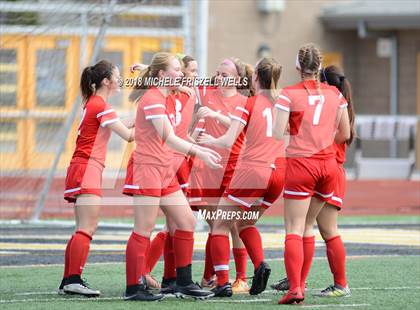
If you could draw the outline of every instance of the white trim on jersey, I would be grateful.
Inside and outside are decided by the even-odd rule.
[[[307,192],[298,192],[294,191],[284,190],[284,193],[287,194],[291,195],[304,196],[308,196],[311,194]]]
[[[101,127],[104,127],[108,125],[109,124],[114,123],[120,120],[118,119],[120,118],[116,118],[114,119],[108,120],[102,123],[101,122]]]
[[[214,265],[214,270],[217,271],[225,270],[229,270],[229,265]]]
[[[275,104],[275,108],[288,112],[290,112],[290,108],[283,106],[279,104]]]
[[[81,190],[81,187],[76,187],[78,188],[69,189],[64,191],[64,194],[75,192]]]
[[[324,198],[329,198],[333,196],[334,192],[333,192],[329,194],[323,194],[319,192],[316,191],[314,192]]]
[[[343,202],[341,198],[334,196],[332,196],[331,199],[338,202],[342,204],[342,202]]]
[[[161,104],[155,104],[147,106],[146,106],[142,109],[147,110],[155,108],[161,108],[166,109],[165,105]]]
[[[251,208],[252,204],[248,204],[248,203],[240,199],[229,194],[228,197],[230,199],[238,203],[247,207],[247,208]]]
[[[125,183],[124,188],[129,189],[139,189],[141,188],[137,185],[134,185],[126,184]]]
[[[230,118],[236,120],[240,121],[242,124],[247,125],[247,122],[241,118],[234,115],[230,115]]]
[[[166,114],[158,114],[154,115],[149,115],[145,117],[146,120],[153,119],[165,118],[166,116]]]
[[[115,111],[114,109],[110,109],[106,110],[102,112],[98,113],[96,117],[98,118],[104,115],[111,113]]]
[[[247,114],[248,115],[249,115],[249,111],[247,109],[240,107],[236,107],[236,111],[237,110],[241,111]]]
[[[180,187],[181,189],[186,188],[189,186],[189,183],[184,183],[186,184],[180,184]]]
[[[291,103],[291,101],[288,97],[283,95],[279,95],[279,99],[280,98],[290,103]]]
[[[348,107],[348,104],[346,103],[342,104],[338,107],[341,109]]]
[[[272,203],[270,203],[266,201],[265,201],[262,199],[258,199],[258,200],[260,203],[270,207],[272,206]]]
[[[339,94],[339,98],[340,100],[343,96],[341,92]]]

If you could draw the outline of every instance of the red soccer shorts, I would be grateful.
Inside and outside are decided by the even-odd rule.
[[[343,165],[339,164],[338,165],[337,178],[333,196],[327,201],[327,203],[336,207],[340,210],[341,210],[345,192],[346,188],[346,174]]]
[[[333,195],[336,184],[338,165],[334,157],[325,159],[305,158],[287,158],[286,176],[284,192],[284,199],[305,199],[314,196],[324,201],[328,201]]]

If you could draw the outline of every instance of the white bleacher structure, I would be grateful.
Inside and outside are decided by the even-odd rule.
[[[358,115],[356,118],[356,127],[357,133],[355,159],[355,175],[356,179],[410,179],[414,171],[415,163],[415,142],[418,116],[390,116]],[[390,152],[388,157],[368,157],[363,155],[363,146],[373,141],[388,141],[390,146]],[[408,142],[408,156],[402,157],[397,156],[397,150],[399,142]]]

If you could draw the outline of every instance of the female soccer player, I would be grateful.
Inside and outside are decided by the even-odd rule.
[[[192,144],[176,136],[167,113],[167,96],[176,88],[173,82],[176,78],[182,77],[181,66],[178,60],[171,54],[162,52],[154,54],[151,64],[140,74],[141,80],[129,98],[137,101],[141,90],[146,90],[139,100],[137,106],[135,138],[136,146],[131,167],[127,167],[127,174],[123,193],[134,196],[134,229],[128,241],[126,251],[126,285],[125,300],[133,300],[152,301],[162,299],[163,295],[159,294],[155,295],[150,292],[144,280],[146,252],[150,245],[150,236],[155,224],[159,206],[167,218],[168,229],[173,239],[173,246],[176,268],[176,280],[175,295],[180,296],[190,296],[196,298],[208,298],[215,294],[202,289],[192,281],[191,266],[194,240],[193,235],[195,219],[176,178],[172,165],[173,153],[172,149],[187,155],[197,156],[213,169],[222,168],[219,163],[220,157],[215,151]],[[147,85],[146,78],[150,78],[149,82],[156,86]]]
[[[76,227],[75,232],[67,243],[65,254],[65,260],[64,275],[59,288],[59,294],[77,294],[87,296],[100,296],[100,291],[88,287],[87,283],[81,279],[81,274],[87,259],[91,240],[96,230],[99,215],[101,195],[101,183],[106,155],[106,148],[112,130],[128,142],[133,140],[133,131],[125,126],[119,119],[114,110],[107,102],[109,97],[120,90],[118,82],[120,75],[118,68],[108,61],[103,60],[92,66],[86,67],[82,73],[80,85],[83,101],[83,114],[78,130],[78,136],[76,142],[76,147],[68,169],[65,184],[64,199],[75,204],[75,211]]]
[[[354,127],[355,119],[355,114],[353,106],[351,86],[350,83],[339,68],[335,66],[328,66],[320,73],[321,81],[336,87],[342,93],[348,104],[348,113],[350,124],[350,138],[344,143],[334,145],[336,152],[336,160],[338,164],[338,174],[333,196],[327,202],[324,208],[322,208],[316,219],[320,233],[326,244],[326,249],[329,265],[334,278],[334,284],[321,291],[317,296],[324,297],[346,297],[351,295],[351,291],[348,287],[346,277],[346,253],[345,248],[338,231],[337,223],[338,211],[341,210],[345,192],[346,184],[346,177],[345,170],[343,166],[346,158],[346,147],[351,144],[355,136],[355,131]]]
[[[330,66],[321,70],[320,77],[321,81],[336,87],[342,93],[348,104],[348,111],[351,129],[350,137],[345,143],[339,144],[334,144],[336,152],[336,160],[338,164],[338,174],[333,196],[327,202],[317,217],[317,222],[320,233],[326,244],[326,250],[330,269],[334,277],[334,284],[315,295],[322,297],[343,297],[350,296],[351,292],[347,284],[345,267],[346,253],[344,246],[338,231],[337,224],[338,211],[341,210],[346,186],[346,179],[344,166],[346,147],[352,143],[355,135],[354,125],[355,119],[355,115],[352,100],[352,93],[350,83],[339,68],[335,66]],[[285,278],[272,285],[273,288],[279,290],[289,290],[289,284],[287,278]]]
[[[257,212],[261,216],[281,194],[284,183],[285,165],[284,144],[275,140],[272,133],[273,123],[272,110],[277,99],[277,87],[281,72],[281,67],[273,58],[263,58],[256,65],[251,81],[256,95],[248,99],[245,106],[238,105],[231,116],[231,125],[225,134],[217,139],[205,133],[199,138],[199,142],[208,145],[229,148],[233,145],[241,133],[245,133],[246,145],[240,157],[239,162],[232,179],[225,191],[224,196],[217,208],[229,212],[236,211],[237,217],[227,220],[219,219],[214,222],[211,238],[212,259],[216,270],[218,285],[214,290],[216,296],[229,298],[232,294],[231,286],[228,282],[229,258],[229,233],[231,226],[237,224],[240,237],[244,243],[254,265],[254,277],[250,290],[250,294],[255,295],[264,291],[271,270],[264,260],[264,256],[261,237],[255,225],[258,219],[244,219],[244,213],[248,211]],[[241,208],[239,209],[231,208],[234,206]]]
[[[343,143],[350,138],[350,127],[347,109],[347,102],[340,92],[335,87],[319,82],[319,72],[321,68],[322,56],[316,45],[308,44],[300,48],[296,60],[296,67],[300,74],[302,81],[297,84],[283,89],[276,107],[274,134],[277,139],[283,136],[288,123],[290,127],[290,142],[286,150],[287,156],[287,165],[284,194],[285,202],[285,228],[286,232],[284,257],[285,261],[285,267],[290,286],[289,291],[279,300],[279,304],[289,304],[298,303],[304,300],[304,291],[306,278],[309,272],[315,248],[315,242],[313,227],[319,212],[324,205],[333,195],[337,177],[337,163],[335,157],[334,141],[339,144]]]
[[[218,67],[215,78],[217,89],[207,89],[201,108],[197,111],[198,127],[200,133],[205,132],[216,138],[224,134],[231,124],[231,120],[228,115],[234,111],[237,106],[244,107],[247,99],[239,90],[243,92],[249,92],[251,82],[246,70],[245,64],[237,59],[227,58]],[[200,165],[200,161],[195,161],[191,173],[191,187],[190,202],[200,200],[198,203],[192,203],[193,209],[198,210],[215,211],[221,197],[233,174],[244,140],[244,136],[242,133],[230,149],[214,147],[212,148],[221,154],[223,169],[216,171]],[[234,283],[234,292],[245,292],[249,290],[246,280],[247,253],[244,245],[241,240],[236,226],[231,226],[231,232],[233,243],[233,251],[236,268],[236,279]],[[211,248],[212,237],[210,232],[206,244],[205,268],[201,285],[205,287],[214,288],[214,274],[216,270],[212,261]],[[206,219],[212,232],[213,220]],[[227,81],[235,81],[240,83],[228,85]]]
[[[149,287],[154,288],[162,288],[159,283],[150,273],[162,254],[164,254],[164,267],[163,284],[162,293],[172,293],[176,277],[174,255],[172,244],[173,243],[172,236],[165,230],[158,233],[155,238],[151,241],[150,249],[147,255],[146,270],[145,278]],[[196,99],[195,92],[190,88],[186,86],[182,86],[177,91],[173,91],[167,98],[167,106],[169,117],[174,125],[175,134],[180,138],[185,140],[189,140],[189,130],[191,126]],[[184,153],[174,152],[173,168],[181,188],[186,195],[188,191],[190,168],[190,163]],[[176,54],[177,57],[181,64],[181,70],[185,78],[197,78],[197,61],[190,56]]]

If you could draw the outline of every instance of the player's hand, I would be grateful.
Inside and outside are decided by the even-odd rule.
[[[135,72],[133,71],[141,71],[145,70],[148,66],[144,64],[140,63],[134,63],[134,64],[130,66],[130,72],[133,73]]]
[[[220,161],[221,161],[222,158],[220,154],[216,151],[206,147],[198,145],[195,145],[196,149],[211,153],[215,156],[216,156],[217,160]]]
[[[183,93],[184,93],[190,97],[193,96],[194,92],[195,91],[191,88],[186,86],[180,86],[176,89],[179,91]]]
[[[196,145],[197,149],[196,155],[202,160],[203,160],[206,165],[213,169],[217,169],[222,168],[222,165],[218,162],[220,162],[220,155],[218,156],[215,155],[213,150],[211,150],[207,148],[201,147],[197,147]]]
[[[208,107],[201,107],[197,112],[197,117],[198,119],[207,117],[211,118],[215,118],[217,116],[217,112],[216,112]]]
[[[210,135],[205,133],[201,133],[197,139],[197,141],[199,144],[208,145],[214,145],[214,141],[217,139]]]

